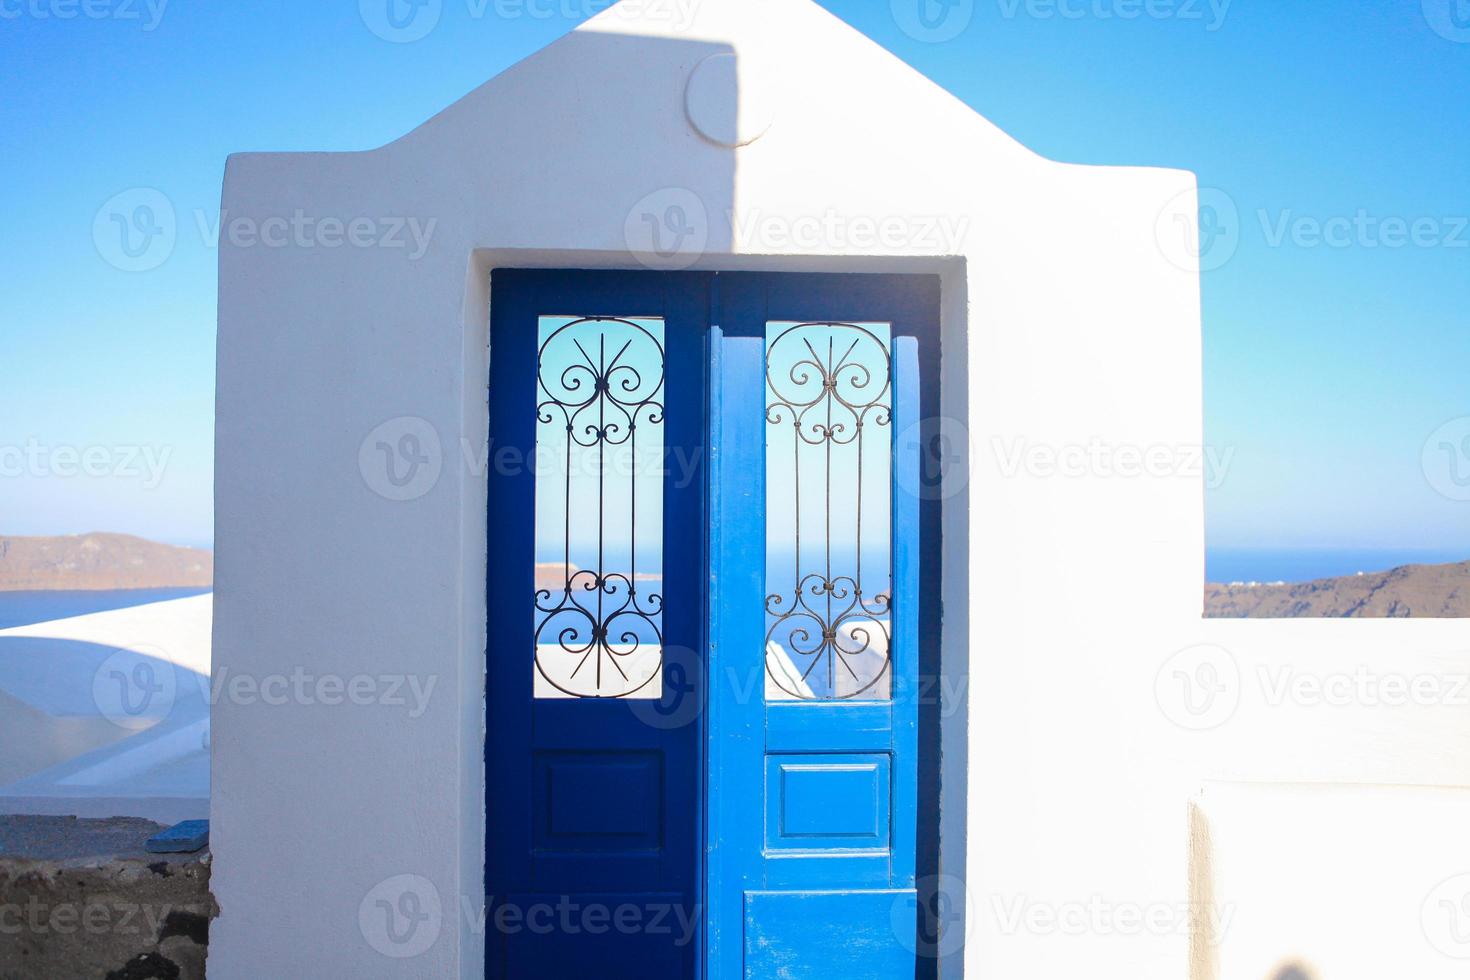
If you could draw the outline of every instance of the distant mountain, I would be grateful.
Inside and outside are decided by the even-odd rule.
[[[1439,565],[1408,565],[1388,571],[1294,584],[1208,584],[1205,589],[1205,616],[1222,618],[1470,618],[1470,562]]]
[[[211,551],[162,544],[127,535],[107,533],[92,533],[83,535],[51,537],[0,537],[0,591],[61,590],[98,590],[209,587],[213,584],[213,556]]]

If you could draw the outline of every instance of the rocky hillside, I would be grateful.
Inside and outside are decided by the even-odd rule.
[[[60,537],[0,537],[0,591],[49,590],[112,590],[116,589],[210,587],[213,581],[213,555],[209,551],[162,544],[127,535],[104,533]]]
[[[1293,584],[1207,585],[1205,592],[1205,616],[1223,618],[1441,618],[1470,617],[1470,562],[1441,565],[1410,565],[1383,572]]]

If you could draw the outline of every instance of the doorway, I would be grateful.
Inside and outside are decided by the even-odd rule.
[[[920,677],[938,675],[938,503],[923,492],[922,421],[938,414],[938,277],[929,276],[496,270],[492,279],[487,684],[487,972],[491,977],[578,976],[618,977],[915,976],[930,970],[916,889],[937,863],[937,717]]]

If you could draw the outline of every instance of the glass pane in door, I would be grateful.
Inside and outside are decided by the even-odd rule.
[[[662,691],[664,377],[665,371],[664,322],[657,318],[543,316],[539,318],[535,472],[535,697],[540,698],[660,698]]]
[[[890,656],[892,585],[892,426],[891,329],[889,323],[768,322],[766,334],[766,610],[765,685],[767,700],[889,700],[892,687]]]

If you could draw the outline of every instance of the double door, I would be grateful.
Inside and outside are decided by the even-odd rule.
[[[491,977],[913,977],[921,962],[916,887],[925,835],[920,818],[920,673],[930,635],[922,559],[935,545],[926,528],[918,432],[937,374],[937,281],[933,277],[498,271],[492,284],[487,685],[487,972]]]

